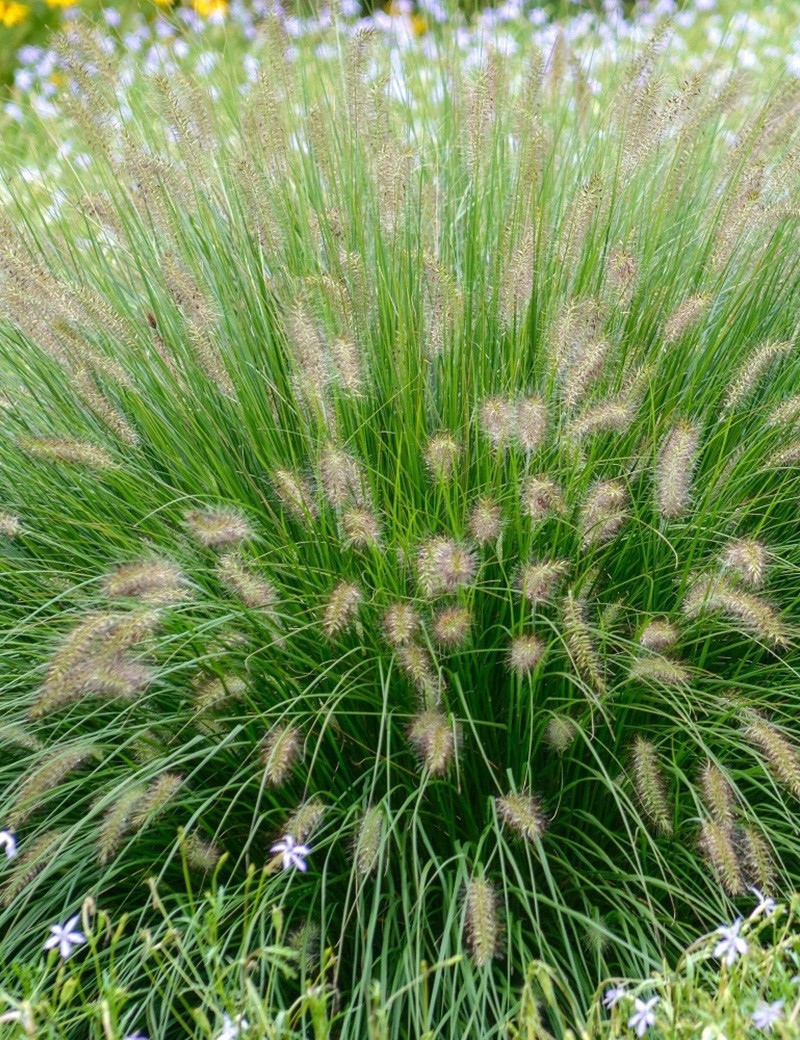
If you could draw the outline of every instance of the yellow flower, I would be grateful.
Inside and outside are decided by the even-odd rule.
[[[208,17],[219,14],[225,14],[228,6],[227,0],[194,0],[193,5],[196,12],[204,17]]]
[[[8,29],[25,21],[29,12],[28,6],[15,0],[0,0],[0,24]]]
[[[412,15],[410,20],[413,32],[415,36],[419,37],[423,35],[427,32],[427,24],[425,18],[420,14],[416,13]]]
[[[66,8],[74,5],[77,0],[46,0],[47,6],[51,8]]]

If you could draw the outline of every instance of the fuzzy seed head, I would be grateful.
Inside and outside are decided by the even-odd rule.
[[[515,429],[516,410],[512,401],[499,397],[493,397],[486,400],[481,404],[479,412],[480,425],[494,450],[499,450],[508,446],[514,437]]]
[[[118,568],[104,579],[104,590],[107,596],[114,598],[134,598],[151,604],[164,605],[179,601],[187,597],[188,591],[185,584],[185,578],[178,567],[167,560],[155,559],[124,565]]]
[[[19,441],[20,447],[30,455],[47,461],[82,466],[95,469],[103,469],[112,468],[115,464],[111,455],[101,447],[87,442],[66,439],[38,437],[36,438],[24,438]]]
[[[375,515],[367,509],[360,506],[354,506],[342,513],[341,522],[345,538],[345,544],[349,547],[364,549],[378,546],[380,542],[380,525]]]
[[[97,843],[98,861],[101,866],[107,864],[115,856],[119,849],[125,834],[130,830],[133,818],[139,805],[146,794],[147,789],[142,785],[135,785],[123,793],[106,812],[99,827]]]
[[[226,553],[220,559],[216,569],[218,577],[239,599],[247,608],[274,611],[278,598],[277,591],[269,582],[253,573],[236,553]]]
[[[222,854],[218,845],[214,842],[202,840],[196,833],[192,832],[185,839],[184,848],[187,861],[190,867],[202,873],[209,873],[214,870]]]
[[[50,829],[25,845],[25,851],[15,860],[13,872],[0,891],[0,903],[5,906],[13,905],[19,896],[56,856],[63,846],[67,832],[61,829]]]
[[[434,436],[429,440],[425,455],[425,461],[434,479],[438,481],[445,481],[451,479],[454,474],[454,469],[461,452],[460,446],[450,433],[442,433]]]
[[[648,622],[639,637],[639,645],[648,650],[661,651],[668,649],[678,640],[680,633],[676,626],[662,619],[656,619]]]
[[[163,811],[184,785],[184,779],[180,774],[168,771],[160,774],[151,782],[144,795],[137,803],[136,810],[131,819],[131,830],[138,831],[146,824],[156,819]]]
[[[787,341],[775,342],[771,341],[759,346],[745,362],[727,388],[724,403],[725,409],[731,409],[736,407],[751,394],[762,377],[777,360],[793,351],[793,344]]]
[[[495,803],[498,815],[510,829],[526,840],[532,842],[542,837],[546,829],[546,818],[540,807],[539,799],[529,794],[512,792],[505,796],[496,798]]]
[[[280,834],[290,834],[298,842],[303,843],[308,840],[321,823],[325,813],[325,807],[319,798],[311,798],[300,805],[287,822]]]
[[[434,709],[424,712],[414,720],[409,730],[409,740],[415,748],[425,769],[432,774],[441,776],[445,774],[455,751],[456,743],[456,734],[454,726],[446,716]]]
[[[659,832],[666,835],[671,835],[673,831],[672,818],[666,786],[662,772],[658,753],[653,743],[639,736],[635,736],[632,748],[632,763],[634,787],[642,809]]]
[[[235,510],[220,508],[206,511],[194,510],[187,513],[185,517],[187,526],[200,543],[206,547],[215,549],[237,544],[254,536],[253,532],[248,522]]]
[[[562,613],[564,632],[569,652],[578,673],[595,695],[603,695],[606,689],[601,660],[594,644],[593,635],[586,619],[584,605],[570,591],[562,601]]]
[[[546,743],[560,756],[566,753],[574,742],[578,729],[577,724],[567,715],[554,715],[549,720],[544,734]]]
[[[331,443],[323,448],[320,459],[320,475],[322,487],[326,497],[333,508],[340,508],[352,502],[359,502],[363,496],[361,475],[359,466],[355,459]]]
[[[764,719],[754,715],[751,721],[745,726],[744,737],[761,752],[776,780],[796,798],[800,800],[800,756],[794,745],[772,724]]]
[[[699,441],[699,433],[696,427],[682,420],[670,430],[663,440],[660,448],[657,467],[655,492],[656,496],[656,506],[660,515],[666,519],[674,519],[685,513],[689,505],[692,478]]]
[[[492,962],[497,953],[500,939],[500,929],[497,917],[497,898],[494,887],[486,878],[475,876],[467,882],[465,894],[465,913],[466,935],[473,961],[479,969]]]
[[[540,475],[530,478],[522,489],[522,506],[525,513],[535,522],[540,522],[553,513],[563,513],[566,507],[561,489],[557,485],[552,479],[544,475]]]
[[[626,508],[628,501],[628,494],[625,486],[621,480],[609,480],[595,485],[590,491],[581,509],[580,520],[583,533],[583,547],[601,544],[614,538],[627,518]]]
[[[442,593],[455,593],[459,589],[472,583],[477,571],[478,561],[474,552],[461,543],[442,537],[435,537],[423,543],[418,554],[418,568],[421,588],[425,594],[430,596]]]
[[[351,626],[356,619],[359,607],[363,599],[361,591],[356,585],[346,582],[340,582],[333,590],[324,608],[322,622],[323,632],[329,639],[333,639]]]
[[[600,402],[587,408],[576,416],[568,428],[569,435],[574,438],[579,438],[605,432],[621,432],[627,429],[633,420],[635,413],[634,403],[629,400],[621,398]]]
[[[548,431],[549,417],[547,406],[542,398],[534,396],[522,399],[517,406],[516,430],[517,438],[522,449],[529,454],[537,450],[545,440]]]
[[[498,504],[487,498],[481,498],[476,503],[471,512],[469,520],[469,530],[476,543],[481,546],[497,540],[502,530],[502,510]]]
[[[727,545],[722,555],[722,563],[724,568],[734,572],[746,584],[753,588],[758,588],[763,584],[768,560],[768,555],[764,545],[753,539],[736,539]]]
[[[523,566],[519,574],[517,584],[522,596],[535,607],[537,604],[550,602],[560,579],[568,570],[568,562],[564,560],[536,561]]]
[[[686,299],[677,307],[666,321],[664,331],[664,343],[668,345],[679,339],[690,327],[696,323],[708,309],[711,303],[711,297],[707,294],[697,294]]]
[[[353,843],[353,855],[355,866],[359,874],[365,877],[373,873],[378,864],[384,829],[384,812],[382,806],[378,805],[367,810],[361,818]]]
[[[411,641],[397,648],[397,659],[401,668],[427,703],[439,701],[441,688],[441,681],[437,673],[430,655],[426,649]]]
[[[730,825],[711,820],[702,823],[699,839],[699,848],[723,887],[732,896],[742,895],[745,891],[745,884],[742,872],[742,863],[735,846],[733,829]]]
[[[14,829],[27,819],[30,814],[42,805],[44,796],[58,787],[69,774],[91,761],[100,757],[100,749],[95,745],[85,742],[76,743],[56,748],[38,764],[26,773],[17,791],[11,811],[7,815],[9,829]]]
[[[276,725],[269,732],[263,742],[261,756],[264,767],[264,776],[267,784],[277,788],[290,774],[302,752],[302,738],[299,730],[292,726],[286,725]]]
[[[513,639],[508,653],[508,666],[516,674],[523,677],[531,674],[543,657],[546,647],[544,643],[538,636],[531,634],[524,634]]]
[[[385,610],[383,621],[385,637],[388,643],[395,647],[403,646],[411,642],[419,626],[419,618],[411,605],[404,603],[395,603]]]
[[[757,887],[763,894],[775,893],[775,868],[770,844],[763,833],[753,827],[744,827],[739,830],[740,846],[744,856],[745,870],[749,881]]]
[[[232,674],[221,677],[202,678],[196,683],[194,691],[195,709],[198,714],[202,715],[227,706],[232,702],[241,699],[247,688],[246,682],[238,676]]]
[[[724,578],[715,578],[705,575],[695,580],[690,587],[682,605],[682,610],[687,617],[696,617],[706,611],[719,611],[738,622],[744,630],[768,644],[778,647],[785,647],[789,641],[786,629],[774,608],[756,595],[731,586]]]
[[[798,394],[774,407],[770,413],[766,424],[771,427],[785,427],[790,426],[796,422],[800,416],[800,394]]]
[[[273,474],[272,480],[276,495],[285,509],[297,519],[304,523],[317,516],[317,506],[311,489],[304,479],[298,474],[286,468],[279,468]]]
[[[472,613],[465,607],[456,606],[442,609],[435,614],[433,621],[433,633],[436,640],[441,644],[448,647],[456,647],[462,645],[468,638],[472,621]]]
[[[8,512],[0,510],[0,536],[8,539],[12,539],[18,536],[22,531],[22,526],[20,518]]]
[[[360,396],[363,385],[362,359],[357,345],[354,340],[347,338],[336,338],[331,345],[331,356],[336,374],[343,389],[353,396]]]
[[[733,790],[727,778],[721,769],[711,761],[707,760],[700,773],[700,785],[704,804],[714,821],[723,824],[729,824],[733,822],[735,802]]]
[[[690,679],[690,674],[686,667],[674,661],[659,655],[639,656],[633,663],[629,672],[629,679],[633,681],[648,682],[669,686],[687,684]]]

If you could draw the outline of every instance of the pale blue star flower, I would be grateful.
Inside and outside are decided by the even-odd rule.
[[[746,955],[749,951],[749,943],[739,935],[743,919],[739,917],[730,927],[722,926],[718,928],[717,932],[721,937],[713,952],[714,957],[723,960],[729,968],[740,955]]]
[[[307,869],[305,858],[311,853],[311,848],[304,844],[297,843],[291,835],[284,835],[283,839],[272,846],[270,852],[281,855],[283,871],[294,868],[304,873]]]
[[[609,987],[605,992],[603,998],[603,1005],[608,1011],[621,1001],[627,994],[626,989],[622,986],[617,986]]]
[[[756,1028],[765,1031],[771,1031],[774,1025],[783,1018],[783,1010],[785,1002],[782,998],[771,1003],[761,1002],[757,1005],[751,1016],[752,1021]]]
[[[61,957],[66,961],[74,947],[81,945],[86,942],[85,936],[76,928],[80,919],[80,915],[75,915],[63,925],[55,925],[50,927],[51,935],[44,944],[44,950],[58,948]]]
[[[655,1012],[653,1010],[659,1001],[659,996],[654,996],[646,1000],[636,998],[634,1002],[634,1012],[628,1020],[628,1027],[635,1030],[637,1037],[642,1038],[649,1027],[655,1024]]]

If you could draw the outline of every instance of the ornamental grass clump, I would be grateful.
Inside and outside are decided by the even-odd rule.
[[[23,956],[84,895],[147,926],[146,878],[175,895],[211,869],[254,932],[276,912],[332,956],[338,1036],[359,1040],[372,1030],[373,987],[392,989],[381,1036],[499,1037],[517,1010],[526,965],[546,961],[579,1003],[608,975],[649,973],[700,928],[728,919],[749,884],[775,892],[800,882],[797,610],[800,598],[797,339],[799,318],[797,126],[784,93],[757,104],[740,78],[672,86],[653,45],[603,82],[601,105],[583,91],[575,63],[532,61],[527,83],[508,80],[495,54],[476,75],[441,53],[442,103],[435,109],[431,82],[409,108],[384,93],[383,53],[364,37],[340,41],[343,61],[317,80],[287,64],[279,28],[268,27],[269,67],[244,97],[228,84],[219,103],[178,79],[142,121],[117,134],[112,81],[71,92],[71,113],[96,162],[69,186],[70,221],[44,223],[21,197],[3,213],[0,241],[0,376],[3,393],[0,553],[2,825],[20,847],[0,876],[4,953]],[[83,36],[71,43],[81,69],[96,45]],[[81,195],[104,198],[109,225]],[[191,1000],[176,975],[171,1000]]]

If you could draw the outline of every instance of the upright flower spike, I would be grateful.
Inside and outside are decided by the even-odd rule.
[[[547,822],[538,799],[530,794],[513,792],[495,799],[495,803],[498,814],[502,821],[513,831],[518,835],[528,841],[532,842],[542,837],[546,829]]]
[[[598,483],[590,491],[581,507],[580,520],[583,533],[583,548],[601,544],[615,537],[627,518],[628,491],[621,480],[610,480]]]
[[[437,642],[444,646],[455,647],[462,645],[468,638],[472,621],[471,612],[465,607],[456,606],[442,609],[436,613],[433,619],[433,635]]]
[[[287,468],[279,468],[272,474],[272,480],[276,495],[287,512],[303,523],[307,523],[309,518],[313,519],[317,517],[318,513],[317,505],[311,489],[301,475]]]
[[[531,454],[537,450],[544,442],[548,432],[549,418],[547,405],[542,398],[536,396],[522,399],[518,404],[516,427],[517,438],[521,447],[526,453]]]
[[[469,530],[476,543],[481,546],[497,540],[502,530],[502,511],[500,506],[490,498],[484,497],[476,502],[470,514],[469,521]]]
[[[530,675],[541,660],[547,647],[540,638],[533,634],[524,634],[513,639],[508,652],[508,665],[512,672],[521,677]]]
[[[763,584],[768,560],[768,555],[764,546],[754,539],[741,538],[731,541],[724,550],[722,556],[722,563],[724,568],[735,573],[743,582],[752,588],[758,588]]]
[[[407,603],[395,603],[385,611],[383,619],[383,626],[386,639],[391,646],[398,647],[406,645],[412,641],[420,625],[420,620],[412,605]]]
[[[725,890],[732,896],[742,895],[746,888],[742,868],[742,862],[736,846],[734,830],[729,824],[708,820],[701,825],[699,840],[700,849]]]
[[[500,928],[497,916],[497,897],[495,889],[491,882],[484,877],[476,876],[467,881],[465,896],[465,920],[467,941],[475,964],[479,969],[490,963],[499,950]]]
[[[421,546],[418,555],[418,569],[420,584],[425,595],[431,596],[443,593],[454,593],[473,582],[477,572],[478,562],[476,555],[472,550],[457,541],[440,536],[428,540]]]
[[[662,441],[659,452],[655,486],[656,492],[656,506],[662,517],[669,520],[678,518],[685,513],[689,505],[692,479],[699,442],[699,433],[696,427],[686,421],[681,421],[672,428]]]
[[[363,483],[359,465],[354,458],[330,442],[323,447],[320,457],[320,472],[322,487],[326,497],[332,507],[338,509],[350,503],[359,503],[363,498]]]
[[[561,489],[551,478],[545,475],[540,475],[529,478],[522,490],[522,503],[523,511],[535,522],[540,522],[554,513],[562,513],[566,511],[566,506]]]
[[[447,433],[434,435],[429,441],[425,453],[425,461],[434,479],[438,481],[446,481],[452,478],[456,464],[461,452],[460,446],[451,434]]]
[[[671,835],[673,831],[672,819],[666,787],[657,750],[653,743],[638,735],[634,740],[632,750],[633,781],[639,802],[646,814],[659,832],[666,835]]]
[[[425,768],[433,775],[444,775],[455,751],[456,743],[456,735],[453,723],[443,714],[436,710],[429,710],[424,712],[414,720],[409,730],[409,739],[416,749]]]
[[[520,571],[517,582],[521,595],[533,606],[543,603],[551,602],[560,578],[567,572],[569,565],[566,560],[551,560],[549,561],[534,561],[523,566]]]
[[[484,401],[480,407],[479,413],[480,425],[494,450],[498,451],[508,446],[514,437],[516,422],[516,412],[513,402],[501,397],[493,397]]]
[[[294,726],[278,724],[271,729],[264,741],[262,747],[262,760],[264,767],[264,776],[268,784],[272,786],[279,786],[290,774],[300,756],[302,748],[302,738],[298,729]]]
[[[346,582],[341,582],[332,590],[323,612],[322,625],[323,631],[327,638],[332,639],[339,635],[351,626],[356,618],[358,610],[363,598],[360,590],[356,585]]]

